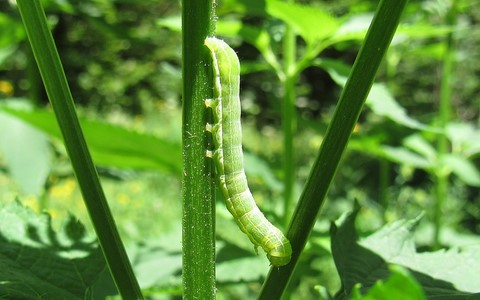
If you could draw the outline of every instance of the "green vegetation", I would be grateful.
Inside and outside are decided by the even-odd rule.
[[[181,7],[170,1],[93,1],[20,0],[0,3],[0,136],[0,299],[170,299],[179,298],[258,299],[476,299],[480,297],[480,194],[479,65],[479,37],[480,7],[474,0],[446,1],[336,1],[224,0],[213,9],[212,1],[183,1]],[[226,40],[236,50],[241,62],[242,123],[246,173],[257,203],[270,221],[285,231],[293,246],[292,262],[286,266],[270,268],[261,248],[257,256],[253,245],[239,229],[216,191],[212,161],[204,155],[212,142],[204,127],[212,119],[202,100],[211,97],[210,60],[203,43],[205,36],[214,34]]]

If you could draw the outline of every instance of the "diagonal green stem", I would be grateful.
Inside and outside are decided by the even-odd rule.
[[[82,192],[84,200],[108,265],[119,292],[124,299],[144,299],[135,277],[109,208],[96,171],[79,124],[70,90],[51,34],[47,25],[46,16],[39,0],[17,0],[18,7],[36,60],[49,98],[61,129],[67,151]]]
[[[351,133],[357,121],[366,98],[374,81],[376,73],[384,55],[387,50],[399,22],[400,16],[408,0],[382,0],[379,5],[362,47],[358,55],[349,78],[341,96],[334,115],[318,154],[317,158],[293,216],[287,235],[292,244],[293,252],[291,261],[287,266],[271,268],[259,299],[280,299],[286,287],[309,236],[334,176],[341,157],[346,147]]]

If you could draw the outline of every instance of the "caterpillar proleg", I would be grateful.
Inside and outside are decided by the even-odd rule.
[[[264,249],[272,266],[282,266],[288,264],[291,258],[292,249],[289,241],[282,232],[268,221],[257,206],[249,189],[243,166],[242,133],[240,117],[241,111],[239,95],[240,65],[238,58],[234,50],[222,40],[212,37],[205,39],[205,44],[211,52],[214,80],[213,99],[206,99],[205,104],[213,110],[214,124],[207,124],[207,130],[212,133],[215,148],[213,152],[206,152],[214,160],[222,192],[226,201],[227,208],[233,216],[241,230],[247,235],[256,248],[260,246]]]

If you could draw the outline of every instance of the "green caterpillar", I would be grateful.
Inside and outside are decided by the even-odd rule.
[[[211,52],[214,78],[213,98],[205,101],[207,107],[212,107],[215,124],[207,124],[207,131],[212,132],[215,148],[213,152],[207,150],[207,156],[213,157],[219,177],[220,187],[226,200],[227,208],[233,216],[241,230],[247,235],[256,248],[260,246],[264,249],[272,266],[282,266],[288,264],[291,258],[292,250],[290,242],[281,231],[269,222],[258,208],[248,187],[247,181],[243,166],[243,158],[241,124],[240,117],[241,111],[239,94],[240,64],[235,51],[223,41],[213,37],[205,39],[205,44]]]

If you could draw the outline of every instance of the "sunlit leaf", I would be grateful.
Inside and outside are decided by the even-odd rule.
[[[339,25],[337,20],[325,11],[319,8],[310,6],[306,6],[294,3],[290,3],[274,0],[268,0],[266,11],[272,16],[282,20],[293,28],[298,34],[304,38],[307,42],[312,44],[330,36],[338,29]]]
[[[43,192],[44,187],[52,165],[53,152],[47,136],[42,132],[14,117],[4,113],[0,112],[0,151],[8,168],[9,172],[24,193],[38,195]]]
[[[160,138],[150,134],[140,133],[118,126],[111,125],[104,122],[82,119],[81,125],[94,160],[96,164],[108,167],[123,168],[152,169],[158,169],[171,172],[177,175],[181,173],[181,156],[180,145],[170,140]],[[21,119],[48,134],[57,138],[61,139],[61,134],[56,121],[55,117],[52,113],[44,111],[29,111],[8,109],[4,111],[12,115]]]
[[[358,210],[352,213],[345,215],[332,226],[331,231],[333,257],[342,281],[342,289],[348,296],[356,284],[361,284],[363,292],[375,285],[376,281],[387,279],[391,272],[388,266],[394,264],[407,268],[420,284],[428,298],[439,297],[446,297],[443,299],[466,299],[466,297],[479,292],[478,285],[480,281],[480,245],[472,245],[461,249],[455,248],[433,252],[426,252],[418,253],[415,248],[413,232],[421,218],[409,220],[400,220],[387,225],[365,238],[359,240],[354,225]]]
[[[360,289],[362,285],[356,285],[353,290],[351,299],[354,300],[421,300],[426,299],[421,287],[408,271],[402,267],[393,265],[389,268],[391,273],[389,277],[384,281],[381,280],[376,282],[374,286],[364,295],[361,295]]]
[[[420,154],[424,157],[429,160],[433,160],[437,158],[437,153],[433,146],[420,135],[419,134],[415,134],[406,138],[403,142],[405,146],[411,149]]]
[[[463,157],[453,154],[447,154],[442,157],[441,162],[447,166],[457,176],[464,182],[470,185],[475,186],[480,186],[480,173],[473,163]]]
[[[82,224],[73,218],[69,218],[60,232],[56,232],[52,229],[50,216],[46,214],[37,214],[15,202],[7,205],[0,205],[0,270],[0,298],[5,299],[84,299],[94,284],[104,273],[108,272],[102,252],[91,236],[87,236]],[[113,287],[111,278],[109,287]],[[109,291],[115,295],[115,289]]]

